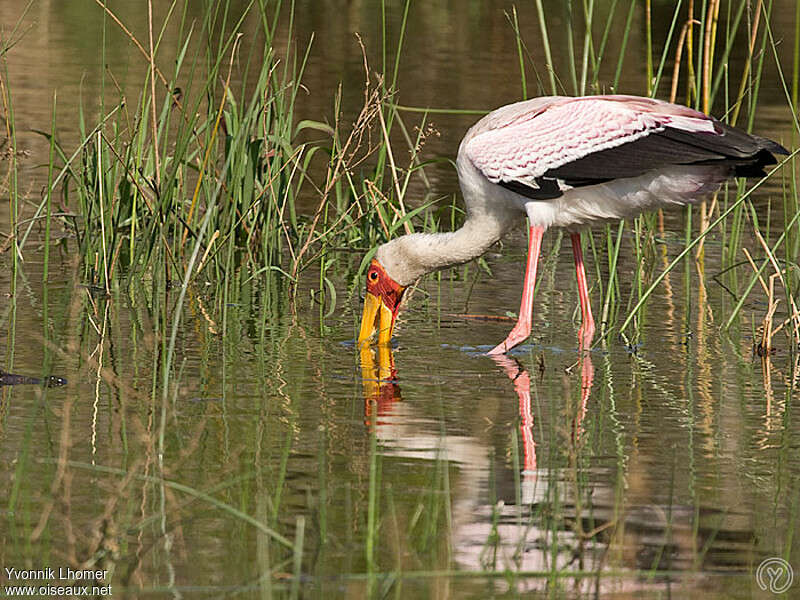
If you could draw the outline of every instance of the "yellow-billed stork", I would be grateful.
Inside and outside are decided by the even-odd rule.
[[[399,237],[379,247],[367,271],[366,295],[359,337],[361,345],[378,330],[378,344],[390,343],[403,291],[426,273],[469,261],[481,255],[526,215],[529,227],[529,251],[518,321],[505,340],[488,354],[505,353],[530,336],[536,271],[543,233],[549,227],[565,227],[571,235],[582,315],[582,338],[591,341],[595,328],[588,293],[579,230],[594,223],[632,217],[644,211],[692,203],[706,197],[730,177],[761,177],[764,166],[777,163],[773,154],[788,154],[785,148],[773,141],[747,133],[690,108],[644,97],[609,95],[580,97],[542,97],[500,107],[477,122],[464,137],[458,150],[457,171],[468,217],[458,231],[432,234],[416,233]]]

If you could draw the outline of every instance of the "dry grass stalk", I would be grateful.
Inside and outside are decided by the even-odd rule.
[[[789,303],[791,310],[792,318],[794,325],[794,330],[793,334],[795,343],[800,343],[800,322],[794,316],[798,314],[798,308],[793,297],[789,294],[787,284],[783,274],[784,270],[779,267],[777,260],[761,234],[757,229],[755,235],[768,257],[775,273],[772,277],[777,277],[780,281]]]
[[[711,111],[711,76],[713,65],[713,53],[716,36],[718,17],[720,4],[718,0],[709,0],[705,24],[702,83],[703,112],[707,114]],[[699,204],[700,212],[700,230],[704,231],[708,228],[711,212],[705,199]],[[696,250],[696,260],[702,261],[704,254],[704,239],[701,239]],[[716,199],[716,193],[713,198]]]
[[[775,271],[769,278],[768,284],[761,275],[757,275],[759,283],[767,299],[767,312],[760,327],[761,333],[761,340],[757,345],[754,341],[754,352],[762,357],[769,356],[775,352],[772,342],[775,335],[789,323],[793,325],[793,336],[795,345],[800,343],[800,313],[793,298],[787,294],[791,308],[791,314],[781,323],[773,327],[774,316],[781,299],[775,298],[775,281],[779,279],[786,292],[786,284],[782,270],[778,267],[777,263],[762,237],[757,232],[757,236],[767,252],[770,261]],[[747,249],[743,247],[743,251],[754,272],[758,274],[759,270]]]
[[[701,24],[700,22],[694,19],[689,19],[683,24],[677,45],[673,68],[673,72],[670,99],[672,103],[676,102],[678,85],[680,73],[680,65],[682,57],[684,45],[689,42],[687,36],[692,26]]]
[[[744,69],[737,96],[737,99],[734,105],[730,120],[730,125],[735,125],[737,121],[743,98],[748,87],[748,82],[755,46],[757,33],[759,28],[762,9],[763,0],[758,0],[750,33],[748,48],[748,57],[744,64]]]
[[[340,115],[337,111],[333,135],[334,147],[334,159],[329,163],[324,187],[320,191],[321,197],[304,242],[298,251],[293,263],[291,275],[293,283],[297,283],[297,276],[301,269],[301,262],[311,245],[319,240],[320,236],[316,234],[317,228],[337,182],[349,174],[369,157],[379,147],[373,143],[371,132],[373,123],[382,117],[383,106],[390,94],[385,91],[383,76],[375,75],[373,85],[370,81],[370,71],[364,46],[359,37],[358,39],[362,52],[365,76],[364,103],[344,143],[340,146],[336,143],[341,130]]]

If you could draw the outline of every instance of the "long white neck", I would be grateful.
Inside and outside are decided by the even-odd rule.
[[[502,237],[514,223],[507,219],[501,219],[485,214],[474,214],[467,219],[461,228],[453,232],[441,233],[417,233],[404,236],[391,241],[379,248],[375,257],[384,267],[388,275],[400,285],[408,286],[425,274],[451,266],[465,263],[483,254],[488,248]]]
[[[463,150],[464,146],[462,142],[457,161],[459,180],[467,212],[467,219],[461,228],[454,232],[430,234],[411,234],[392,240],[378,249],[375,256],[392,279],[400,285],[410,285],[426,273],[467,262],[481,255],[515,225],[523,223],[525,218],[524,200],[512,192],[491,183],[476,168]],[[468,132],[465,141],[471,136]]]

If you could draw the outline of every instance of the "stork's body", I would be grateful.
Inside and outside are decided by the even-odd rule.
[[[450,233],[405,235],[379,247],[367,276],[367,298],[359,341],[373,334],[378,316],[379,342],[389,342],[403,289],[428,272],[473,260],[527,216],[530,232],[528,261],[518,322],[505,341],[489,353],[505,352],[529,336],[537,262],[543,233],[549,227],[564,227],[571,233],[583,320],[582,342],[592,339],[594,329],[578,230],[594,223],[635,216],[645,211],[663,207],[683,205],[703,199],[729,177],[763,175],[763,166],[776,163],[773,153],[787,153],[779,144],[738,130],[687,107],[631,96],[595,96],[575,98],[547,96],[502,107],[485,116],[467,132],[458,150],[457,169],[468,217],[461,229]]]

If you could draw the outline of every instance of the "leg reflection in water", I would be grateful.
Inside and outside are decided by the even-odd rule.
[[[506,355],[491,355],[490,357],[504,372],[513,383],[519,402],[520,430],[523,444],[524,460],[522,476],[522,497],[523,503],[530,503],[534,501],[537,470],[536,446],[533,435],[534,416],[531,407],[531,380],[528,371],[515,359]],[[579,352],[579,363],[581,367],[581,396],[580,405],[572,422],[573,444],[578,441],[583,432],[583,419],[585,415],[594,377],[594,370],[588,346],[584,344]]]
[[[513,383],[519,402],[520,430],[523,443],[524,456],[523,471],[524,481],[531,477],[535,480],[535,472],[537,465],[535,443],[533,436],[533,430],[534,420],[531,408],[531,383],[529,373],[517,360],[506,355],[491,355],[490,357],[505,373]]]

